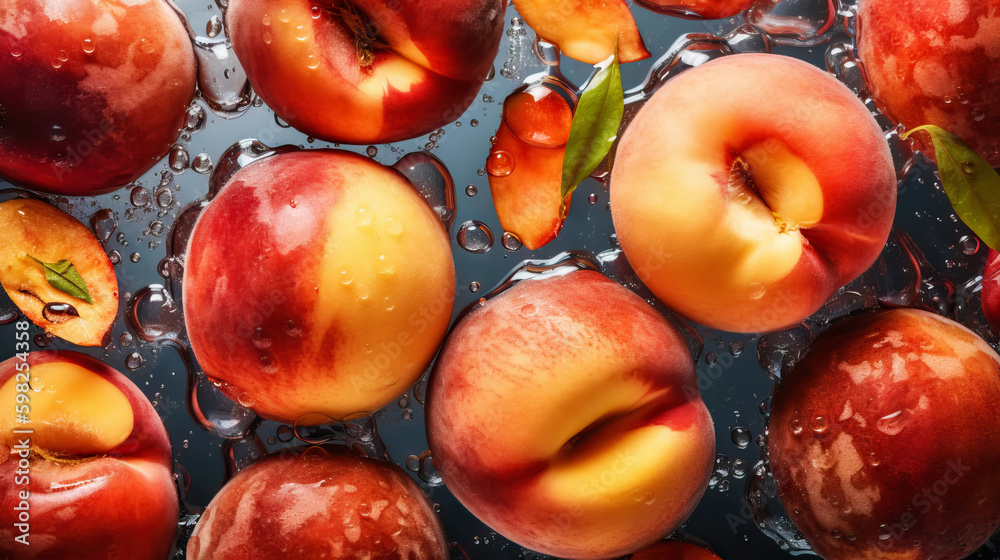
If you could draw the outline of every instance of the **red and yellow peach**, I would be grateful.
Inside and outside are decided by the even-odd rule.
[[[190,344],[205,374],[223,385],[223,391],[264,417],[290,423],[310,412],[340,420],[352,414],[373,412],[406,391],[424,371],[442,342],[453,311],[455,276],[449,239],[440,220],[408,181],[395,170],[358,155],[338,150],[314,150],[270,156],[238,171],[205,210],[192,232],[185,264],[183,306]]]
[[[415,483],[399,467],[382,461],[354,456],[345,449],[330,447],[312,447],[284,450],[242,470],[227,483],[206,508],[188,544],[186,557],[190,560],[257,560],[321,558],[342,559],[367,558],[385,560],[446,560],[450,557],[443,530],[435,514]]]
[[[516,543],[544,554],[581,559],[608,558],[630,553],[656,542],[684,521],[705,491],[714,458],[714,425],[700,396],[689,349],[676,329],[641,298],[593,271],[577,271],[564,276],[522,281],[474,309],[451,331],[431,376],[427,406],[427,433],[436,466],[452,493],[480,520]]]
[[[879,255],[892,225],[896,198],[896,179],[888,145],[872,115],[851,91],[826,73],[797,59],[769,54],[744,54],[724,57],[696,67],[669,81],[645,104],[622,136],[611,175],[610,195],[614,223],[622,249],[644,283],[666,304],[686,317],[716,329],[744,332],[776,330],[796,323],[815,312],[838,289],[866,270]]]
[[[774,397],[769,429],[770,461],[781,499],[791,518],[816,552],[828,560],[882,558],[958,560],[970,554],[1000,528],[1000,482],[995,473],[1000,460],[1000,420],[996,414],[996,403],[1000,401],[1000,358],[986,342],[958,323],[925,311],[898,309],[845,320],[821,335],[805,357],[781,383]]]
[[[172,549],[180,505],[173,476],[170,442],[162,421],[140,390],[122,374],[91,357],[74,352],[46,351],[30,353],[24,362],[18,356],[0,363],[0,472],[8,490],[0,494],[0,556],[29,560],[163,560]],[[27,546],[14,538],[28,532]],[[24,415],[30,422],[16,422],[16,413]],[[21,394],[27,394],[26,404],[18,404]],[[26,531],[14,524],[22,523]]]
[[[311,136],[344,143],[383,143],[411,138],[434,130],[458,118],[474,100],[492,65],[498,50],[504,22],[505,0],[353,0],[316,2],[311,0],[230,0],[226,20],[235,51],[257,93],[288,123]]]
[[[167,153],[184,125],[185,114],[195,92],[196,60],[187,30],[170,3],[163,0],[124,1],[120,0],[9,0],[0,5],[0,163],[0,176],[30,188],[65,195],[87,195],[110,191],[137,179]]]

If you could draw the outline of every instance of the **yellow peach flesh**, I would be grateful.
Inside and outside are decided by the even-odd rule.
[[[7,438],[14,438],[13,429],[32,429],[31,442],[37,448],[57,456],[94,456],[110,451],[126,440],[133,430],[134,418],[131,403],[114,384],[84,367],[66,362],[50,362],[32,366],[29,374],[32,386],[28,394],[28,424],[14,424],[17,393],[18,376],[11,377],[0,389],[0,400],[6,412],[0,416],[0,432]]]

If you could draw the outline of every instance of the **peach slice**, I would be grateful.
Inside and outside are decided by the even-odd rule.
[[[516,234],[528,249],[533,250],[543,246],[555,238],[562,227],[569,209],[571,196],[560,197],[563,161],[572,121],[573,110],[563,96],[549,85],[539,84],[511,95],[504,103],[503,119],[487,162],[492,198],[501,224],[505,230]]]
[[[42,201],[30,199],[15,199],[0,204],[0,250],[0,283],[12,300],[32,322],[49,332],[72,343],[84,346],[101,346],[115,319],[118,308],[118,285],[113,267],[101,245],[88,228],[66,213]],[[38,262],[55,263],[64,260],[70,261],[85,282],[91,302],[69,295],[47,282],[45,268]],[[50,310],[59,304],[69,304],[76,311],[76,315],[46,311],[47,303]]]
[[[629,7],[624,0],[574,0],[570,1],[534,0],[519,0],[516,4],[517,10],[532,29],[541,37],[558,45],[564,54],[582,62],[596,64],[613,55],[617,40],[619,61],[625,63],[644,59],[651,56],[644,44]]]

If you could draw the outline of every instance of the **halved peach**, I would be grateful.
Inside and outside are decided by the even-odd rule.
[[[571,196],[560,197],[563,162],[572,121],[573,111],[566,99],[548,85],[535,85],[507,97],[504,104],[503,120],[497,132],[487,163],[492,198],[501,224],[505,230],[516,234],[527,249],[534,250],[553,240],[562,227],[570,206]]]
[[[517,0],[516,5],[517,10],[532,29],[541,37],[558,45],[565,55],[585,63],[596,64],[610,57],[614,53],[617,40],[619,61],[625,63],[646,59],[651,55],[645,46],[629,7],[624,0]]]
[[[49,332],[72,343],[84,346],[101,346],[115,319],[118,307],[118,284],[113,267],[102,246],[88,228],[68,214],[42,201],[30,199],[15,199],[0,204],[0,257],[0,283],[11,299],[32,322]],[[56,263],[69,260],[85,283],[90,302],[56,288],[47,279],[44,263]],[[68,304],[73,310],[59,312],[60,304]]]

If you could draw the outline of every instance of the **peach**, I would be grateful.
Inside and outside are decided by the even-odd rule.
[[[774,397],[769,429],[770,460],[782,504],[816,553],[827,559],[891,558],[957,560],[968,556],[1000,527],[1000,482],[995,473],[1000,460],[1000,421],[996,414],[996,403],[1000,402],[1000,358],[986,342],[958,323],[928,312],[911,309],[897,309],[846,320],[820,336],[806,356],[780,384]]]
[[[984,315],[987,321],[995,331],[1000,331],[1000,253],[992,249],[988,249],[986,264],[984,271],[981,292],[981,304]]]
[[[695,19],[722,19],[732,17],[745,11],[755,4],[757,0],[636,0],[638,4],[654,11],[680,17]]]
[[[861,0],[858,14],[857,47],[869,87],[891,118],[909,129],[928,124],[940,126],[961,138],[995,167],[1000,166],[1000,0],[961,1],[943,0]]]
[[[137,179],[167,153],[184,125],[185,113],[195,93],[196,61],[187,30],[170,3],[162,0],[6,0],[0,8],[0,113],[0,175],[29,188],[65,195],[87,195],[110,191]]]
[[[447,560],[450,556],[440,522],[417,486],[401,468],[387,462],[354,456],[344,448],[310,447],[285,450],[250,466],[236,474],[212,500],[202,516],[188,544],[186,557],[190,560],[256,560],[322,558],[341,559],[368,558],[384,560]]]
[[[720,560],[719,557],[713,554],[707,550],[698,546],[684,542],[676,541],[663,541],[636,553],[631,556],[630,560]]]
[[[170,442],[163,424],[145,395],[121,373],[89,356],[69,351],[44,351],[13,357],[0,364],[0,473],[8,490],[0,495],[0,556],[28,560],[163,560],[172,550],[180,504],[173,476]],[[18,419],[23,414],[29,422]]]
[[[66,213],[42,201],[33,199],[14,199],[0,204],[0,229],[5,233],[0,238],[0,282],[9,297],[33,323],[53,334],[75,344],[86,346],[102,346],[117,316],[118,304],[118,285],[113,267],[101,244],[87,227]],[[47,281],[46,268],[38,262],[51,264],[69,260],[85,284],[88,293],[68,294]],[[78,297],[89,294],[89,301]]]
[[[699,394],[692,360],[685,342],[667,320],[638,296],[594,271],[576,271],[567,275],[521,281],[472,310],[453,328],[431,374],[427,406],[427,433],[435,464],[453,495],[479,519],[514,542],[543,554],[578,559],[610,558],[636,551],[661,539],[687,518],[705,491],[715,456],[713,422]]]
[[[519,0],[516,4],[517,11],[538,36],[558,45],[565,55],[589,64],[598,64],[613,55],[617,44],[619,61],[624,63],[642,60],[651,56],[644,44],[626,0]]]
[[[329,141],[349,143],[378,143],[402,140],[428,133],[458,118],[475,99],[491,68],[499,47],[504,21],[505,0],[230,0],[226,20],[235,51],[257,93],[281,117],[300,131]]]
[[[183,307],[190,344],[205,374],[222,385],[225,392],[266,418],[290,423],[308,413],[321,413],[339,420],[359,412],[373,412],[406,391],[426,369],[444,336],[454,307],[455,275],[449,240],[442,223],[409,182],[395,170],[358,155],[338,150],[312,150],[271,156],[239,170],[211,202],[191,232],[183,282]]]
[[[566,98],[573,95],[557,83],[543,82],[511,94],[504,102],[503,119],[498,130],[485,167],[489,174],[490,191],[501,226],[507,231],[514,233],[529,250],[540,248],[555,238],[562,227],[569,209],[571,196],[560,197],[563,162],[573,116],[573,110]]]
[[[896,179],[888,145],[872,115],[849,89],[824,72],[799,60],[771,54],[743,54],[723,57],[690,70],[667,82],[643,107],[622,136],[611,175],[610,195],[614,225],[623,251],[637,273],[657,297],[681,315],[715,329],[744,332],[772,331],[796,324],[817,310],[835,291],[865,271],[877,259],[891,229],[896,199]]]

